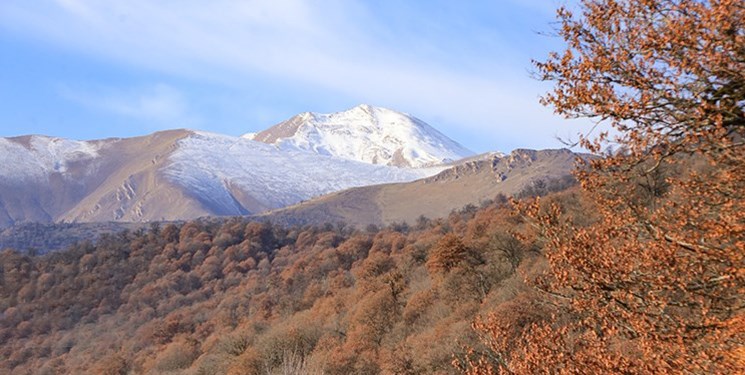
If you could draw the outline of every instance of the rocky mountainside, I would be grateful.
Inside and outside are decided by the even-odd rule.
[[[588,157],[565,149],[553,150],[532,150],[518,149],[506,156],[499,153],[490,153],[467,159],[436,175],[408,183],[395,183],[361,187],[334,193],[292,206],[264,213],[258,216],[272,221],[290,224],[304,224],[318,222],[342,222],[361,227],[406,222],[412,225],[419,217],[436,218],[447,216],[452,210],[460,209],[469,204],[477,205],[486,200],[493,199],[500,193],[507,197],[523,194],[534,195],[571,186],[574,182],[571,172],[578,157]]]
[[[366,163],[295,149],[284,149],[243,138],[186,130],[172,130],[141,137],[83,142],[43,136],[28,136],[0,139],[0,227],[6,227],[18,222],[80,222],[178,220],[210,215],[244,215],[282,207],[328,193],[353,187],[399,181],[411,181],[438,173],[445,167],[417,168],[402,168]]]
[[[361,105],[343,112],[324,114],[308,112],[300,114],[259,133],[247,134],[243,137],[277,146],[282,149],[297,149],[309,151],[319,154],[368,163],[404,167],[420,167],[437,165],[458,160],[475,154],[444,135],[424,122],[410,115],[388,109],[366,105]]]

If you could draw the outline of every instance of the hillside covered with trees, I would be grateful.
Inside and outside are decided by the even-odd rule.
[[[184,372],[201,374],[330,373],[456,373],[452,363],[476,354],[468,348],[482,349],[478,332],[470,328],[475,316],[496,309],[526,308],[536,292],[526,286],[522,276],[533,275],[546,265],[530,226],[503,201],[485,203],[483,208],[468,207],[441,220],[420,219],[416,224],[363,231],[334,226],[286,228],[238,219],[222,222],[191,222],[103,236],[95,246],[84,242],[64,251],[33,257],[7,249],[0,257],[2,276],[2,368],[13,373],[95,373],[99,374]],[[584,221],[578,191],[568,191],[550,199],[573,211]],[[525,325],[548,314],[546,307],[530,311],[531,317],[509,313]]]

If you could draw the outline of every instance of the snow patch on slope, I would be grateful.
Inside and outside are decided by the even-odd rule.
[[[56,172],[70,178],[66,172],[72,163],[96,158],[101,145],[90,142],[72,140],[35,135],[11,139],[7,138],[0,138],[0,178],[11,180],[45,179],[51,174]]]
[[[296,203],[320,195],[353,187],[375,184],[397,182],[407,182],[437,174],[445,168],[440,167],[409,169],[370,164],[311,153],[290,147],[279,148],[242,137],[234,137],[204,132],[194,132],[194,134],[179,141],[178,148],[170,157],[170,163],[163,173],[172,181],[208,200],[210,204],[230,212],[240,212],[241,208],[231,193],[231,187],[237,187],[247,192],[266,207],[276,208]]]
[[[347,111],[328,114],[323,114],[308,112],[298,115],[263,132],[245,134],[245,138],[273,144],[284,150],[293,148],[310,152],[373,164],[419,167],[435,165],[458,160],[475,154],[422,121],[410,115],[388,109],[366,105],[360,105]]]

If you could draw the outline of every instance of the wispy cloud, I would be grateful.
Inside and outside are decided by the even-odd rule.
[[[218,0],[207,2],[190,0],[172,1],[133,0],[118,2],[87,0],[4,0],[0,5],[0,28],[35,36],[95,56],[164,73],[235,86],[248,85],[255,76],[293,82],[309,90],[316,88],[342,94],[361,102],[384,105],[475,131],[495,131],[494,138],[517,137],[531,127],[545,129],[558,121],[536,102],[540,87],[528,77],[529,58],[516,63],[507,57],[521,46],[506,38],[497,42],[474,39],[466,42],[447,40],[447,30],[439,30],[446,42],[438,43],[436,38],[421,39],[421,28],[427,15],[407,14],[394,28],[373,11],[375,4],[349,0],[266,0],[240,1]],[[150,100],[130,96],[128,104],[97,102],[97,106],[121,112],[166,116],[183,109],[177,95],[167,89],[155,89],[149,94]]]
[[[195,118],[188,113],[188,105],[182,93],[168,85],[159,83],[149,86],[125,89],[117,88],[105,88],[87,89],[73,88],[69,86],[60,86],[59,91],[60,95],[66,99],[93,109],[107,111],[119,115],[144,120],[152,121],[162,125],[191,124],[195,123]]]

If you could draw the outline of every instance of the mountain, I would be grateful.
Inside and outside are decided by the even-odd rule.
[[[361,105],[343,112],[324,114],[309,112],[302,113],[261,132],[247,134],[242,137],[277,146],[282,149],[295,149],[304,150],[319,154],[367,163],[403,167],[421,167],[437,165],[458,160],[475,154],[444,135],[424,122],[410,115],[388,109],[366,105]]]
[[[243,138],[188,130],[171,130],[140,137],[91,141],[77,141],[36,135],[0,139],[0,228],[19,222],[80,222],[178,220],[210,215],[243,215],[282,207],[328,193],[358,186],[391,182],[411,181],[438,173],[445,167],[417,168],[400,168],[354,161],[293,148],[281,148]]]
[[[291,224],[302,224],[324,222],[341,222],[364,228],[368,225],[384,225],[403,222],[414,223],[421,216],[432,218],[446,217],[452,210],[460,209],[469,204],[477,205],[486,200],[493,199],[499,194],[510,196],[525,194],[532,195],[565,188],[575,183],[571,174],[578,156],[586,159],[589,155],[577,154],[565,149],[553,150],[534,150],[518,149],[507,155],[492,153],[464,160],[436,175],[411,182],[359,187],[337,192],[295,205],[263,213],[257,217],[277,222]]]

